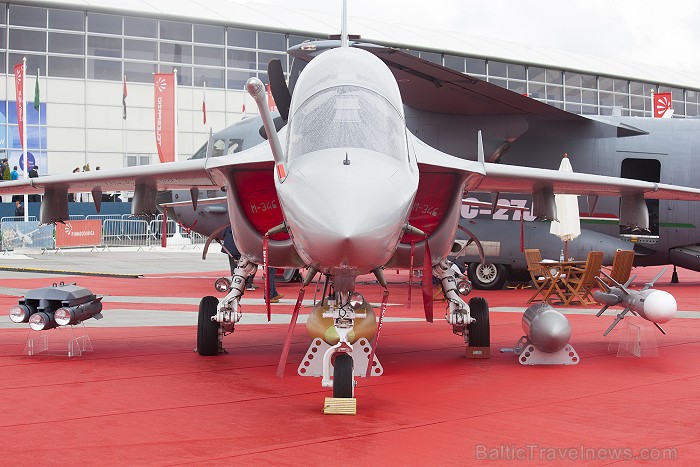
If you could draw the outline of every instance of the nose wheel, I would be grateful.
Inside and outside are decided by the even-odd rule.
[[[333,381],[333,398],[352,398],[354,390],[353,367],[353,359],[348,353],[340,353],[336,355],[333,366],[334,366]]]

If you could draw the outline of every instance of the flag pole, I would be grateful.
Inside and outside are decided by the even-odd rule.
[[[28,178],[28,159],[27,146],[26,115],[26,88],[25,84],[26,80],[26,57],[23,57],[22,75],[23,73],[22,82],[22,112],[23,116],[22,123],[22,139],[21,143],[23,148],[23,160],[24,162],[23,175],[24,180]],[[28,195],[24,194],[24,221],[28,223],[28,213],[29,209],[28,202]]]
[[[123,105],[122,132],[123,154],[123,164],[128,164],[126,159],[128,151],[127,146],[126,123],[126,76],[124,73],[123,78]]]
[[[177,68],[173,68],[174,78],[174,138],[174,161],[177,161],[179,152],[178,143],[178,111],[177,88]]]

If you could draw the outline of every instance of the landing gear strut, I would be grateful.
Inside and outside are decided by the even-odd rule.
[[[234,332],[235,324],[241,320],[240,300],[244,294],[245,284],[245,278],[255,273],[257,266],[253,263],[249,262],[245,257],[241,257],[230,279],[224,278],[217,281],[217,289],[222,291],[229,290],[228,294],[220,303],[216,297],[207,296],[202,299],[199,306],[197,337],[197,352],[204,356],[212,356],[224,352],[223,345],[223,336]]]
[[[454,334],[464,337],[465,344],[469,347],[475,347],[486,348],[490,346],[490,329],[488,305],[485,299],[478,297],[473,297],[467,305],[460,295],[468,295],[471,291],[471,285],[465,277],[453,269],[450,262],[445,259],[433,267],[433,273],[439,280],[448,304],[445,318],[448,323],[452,325]]]

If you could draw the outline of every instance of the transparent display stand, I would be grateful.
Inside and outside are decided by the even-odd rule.
[[[92,344],[84,324],[65,326],[43,331],[37,331],[31,330],[27,338],[24,350],[24,355],[35,355],[39,354],[71,357],[80,356],[85,352],[93,350]]]
[[[615,339],[611,339],[609,346],[610,351],[615,350],[613,346],[617,345],[617,357],[658,357],[659,353],[656,335],[658,331],[652,323],[639,317],[627,315],[623,321],[615,328],[615,336],[619,342],[615,343]]]

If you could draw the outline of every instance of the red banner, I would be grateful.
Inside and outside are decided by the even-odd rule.
[[[22,147],[24,149],[23,127],[25,103],[24,90],[23,84],[25,79],[23,62],[18,64],[14,65],[14,70],[16,93],[16,101],[17,115],[19,130],[19,134]]]
[[[669,118],[673,115],[672,106],[672,93],[668,92],[669,93],[655,93],[653,96],[653,118]]]
[[[66,221],[64,225],[56,224],[56,247],[89,246],[101,245],[102,235],[102,224],[100,220],[77,220],[73,221]]]
[[[154,100],[155,122],[155,132],[157,148],[161,163],[175,161],[175,83],[174,74],[161,74],[154,74]]]

